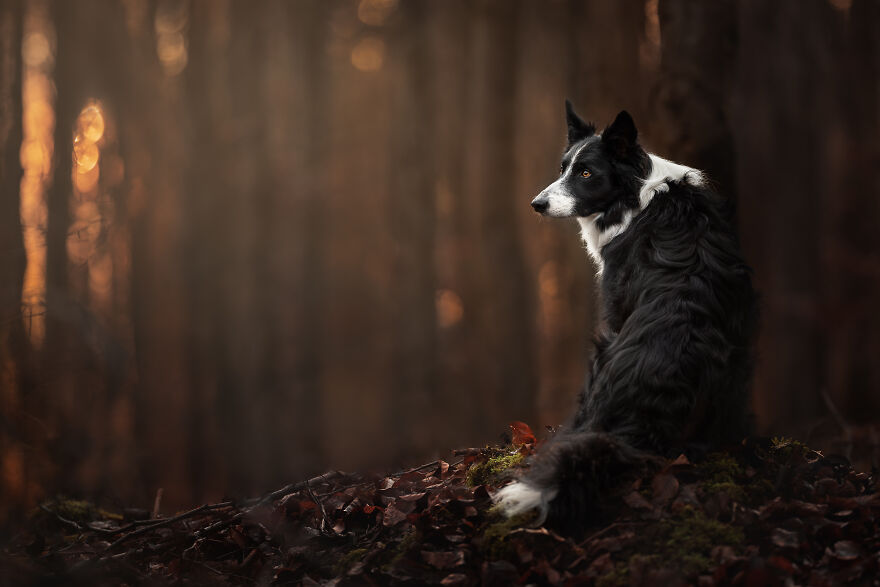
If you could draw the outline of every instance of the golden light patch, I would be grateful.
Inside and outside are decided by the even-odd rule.
[[[351,51],[351,64],[360,71],[371,72],[380,70],[383,66],[385,54],[385,45],[381,38],[372,37],[366,37],[359,41]]]
[[[464,312],[463,303],[459,295],[454,291],[447,289],[437,290],[435,298],[436,314],[438,325],[442,328],[448,328],[460,322],[463,317]]]
[[[77,122],[79,133],[85,140],[95,143],[101,139],[105,130],[105,123],[103,114],[97,105],[92,104],[83,109],[78,118]]]

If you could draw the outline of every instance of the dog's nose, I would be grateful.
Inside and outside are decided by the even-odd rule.
[[[546,212],[549,207],[549,199],[544,196],[539,196],[532,200],[531,205],[535,211],[542,214]]]

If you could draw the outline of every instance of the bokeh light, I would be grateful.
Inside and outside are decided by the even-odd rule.
[[[382,26],[392,12],[397,8],[398,0],[361,0],[358,6],[358,17],[360,21],[366,24],[374,26]]]
[[[104,117],[100,109],[97,105],[93,104],[86,107],[79,116],[77,121],[79,134],[88,141],[95,143],[101,139],[104,133],[105,127]]]
[[[189,18],[188,3],[177,0],[164,0],[157,8],[154,23],[156,38],[156,52],[166,74],[170,77],[177,76],[186,68],[188,61],[188,49],[185,34]]]
[[[354,67],[361,71],[372,72],[380,70],[383,66],[385,54],[385,43],[378,37],[369,36],[360,40],[351,51],[351,62]]]
[[[77,168],[76,172],[87,172],[94,168],[97,164],[100,156],[100,152],[97,145],[93,142],[86,139],[81,135],[74,138],[73,150]]]
[[[463,303],[460,297],[455,291],[447,289],[442,289],[437,291],[435,298],[437,324],[442,328],[448,328],[458,323],[462,320],[464,313]]]
[[[24,38],[22,46],[22,54],[25,65],[31,67],[37,67],[41,66],[51,58],[51,47],[49,41],[44,33],[40,32],[32,32]]]

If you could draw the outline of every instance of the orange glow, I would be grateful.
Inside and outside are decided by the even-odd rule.
[[[554,298],[559,294],[559,268],[556,262],[552,261],[544,263],[539,272],[539,287],[542,300]]]
[[[3,481],[7,492],[14,496],[21,496],[24,492],[25,488],[24,469],[24,456],[20,447],[14,446],[9,448],[3,453],[2,475]]]
[[[647,0],[644,7],[645,14],[644,39],[640,44],[640,59],[644,67],[655,67],[659,64],[661,41],[661,29],[659,21],[659,0]]]
[[[104,117],[98,105],[93,104],[86,107],[79,116],[77,122],[79,134],[87,141],[94,143],[100,140],[104,134],[105,126]]]
[[[359,70],[367,72],[377,71],[382,68],[384,60],[385,50],[385,45],[383,41],[376,37],[365,37],[355,45],[351,52],[351,62],[353,66]]]
[[[97,164],[100,157],[100,152],[97,145],[93,142],[89,141],[79,135],[74,139],[73,150],[77,168],[77,172],[83,173],[92,170]]]
[[[374,26],[381,26],[395,9],[397,8],[398,0],[361,0],[358,6],[358,17],[363,23]]]
[[[156,38],[156,47],[157,55],[167,75],[171,77],[178,75],[186,68],[188,61],[187,43],[184,34],[189,20],[188,3],[182,2],[165,2],[160,4],[157,10],[154,23]]]
[[[42,32],[32,32],[25,37],[22,44],[22,56],[25,64],[29,67],[40,67],[52,57],[51,47],[46,35]]]
[[[460,322],[464,315],[463,303],[460,297],[455,291],[444,289],[437,292],[435,298],[436,313],[438,325],[442,328],[448,328]]]
[[[100,175],[100,169],[98,165],[94,165],[88,170],[78,168],[75,172],[73,178],[74,186],[77,191],[81,193],[87,193],[93,191],[97,185]]]
[[[89,288],[93,302],[97,307],[109,305],[111,300],[113,279],[113,266],[112,257],[108,251],[101,255],[95,255],[89,258],[88,262],[89,274]]]
[[[22,145],[20,155],[21,163],[26,175],[30,174],[38,176],[47,176],[51,168],[51,159],[44,141],[33,139],[25,141]]]
[[[51,77],[54,61],[54,54],[51,40],[54,36],[44,3],[32,2],[27,4],[24,22],[22,53],[23,140],[20,152],[23,176],[20,186],[20,212],[27,263],[22,291],[22,316],[25,328],[34,346],[41,347],[45,334],[45,296],[46,248],[45,237],[47,222],[46,183],[51,173],[55,116],[53,105],[55,92]],[[8,460],[4,465],[4,476],[8,484],[19,466]]]
[[[852,0],[828,0],[832,7],[839,11],[847,13],[850,9],[852,5]]]

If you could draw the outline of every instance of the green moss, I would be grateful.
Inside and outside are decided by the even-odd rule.
[[[509,469],[519,464],[523,461],[524,457],[519,451],[501,450],[498,453],[490,457],[484,462],[471,465],[466,475],[466,482],[469,487],[473,487],[486,484],[494,484],[500,481],[504,473]]]
[[[713,483],[731,483],[744,475],[744,470],[737,460],[731,456],[725,453],[711,453],[704,462],[700,463],[697,467],[697,471],[703,476]]]
[[[702,487],[708,494],[727,493],[734,501],[743,502],[747,499],[748,490],[743,481],[745,473],[743,468],[736,459],[725,453],[711,453],[705,461],[697,466],[698,473],[703,477]]]
[[[615,566],[614,570],[598,579],[596,584],[605,587],[615,587],[628,584],[630,568],[636,567],[658,568],[662,567],[676,569],[690,577],[708,572],[712,568],[711,551],[716,545],[727,545],[739,550],[744,542],[744,535],[742,529],[707,517],[700,511],[688,507],[683,509],[677,516],[657,523],[649,527],[644,533],[644,540],[631,549],[624,551],[625,560],[619,561]]]
[[[488,525],[482,533],[481,548],[488,558],[494,560],[508,557],[512,552],[512,547],[506,540],[511,531],[517,528],[531,524],[535,518],[535,512],[529,512],[506,518],[494,510],[490,515],[496,520]]]
[[[402,539],[391,551],[391,556],[387,563],[382,568],[387,572],[396,565],[409,554],[411,550],[421,543],[421,536],[418,531],[414,530],[405,535]]]
[[[707,517],[700,511],[690,508],[686,508],[675,518],[661,522],[658,526],[658,534],[654,543],[660,542],[662,559],[689,575],[693,575],[710,570],[710,557],[711,549],[717,545],[725,545],[736,547],[742,545],[744,538],[742,529]]]
[[[804,443],[787,437],[773,437],[771,440],[771,445],[770,449],[771,455],[776,461],[789,461],[792,457],[804,455],[810,450]]]
[[[334,566],[334,572],[337,576],[345,573],[356,563],[362,560],[365,555],[370,551],[366,548],[358,548],[350,551],[343,556]]]
[[[47,508],[56,514],[66,519],[77,522],[87,522],[96,518],[97,511],[94,505],[90,502],[82,500],[76,500],[59,497],[45,504]]]
[[[622,562],[618,562],[612,571],[601,576],[596,581],[596,587],[624,587],[630,584],[629,577],[629,567],[627,563]],[[640,555],[633,555],[633,557],[642,556]]]

